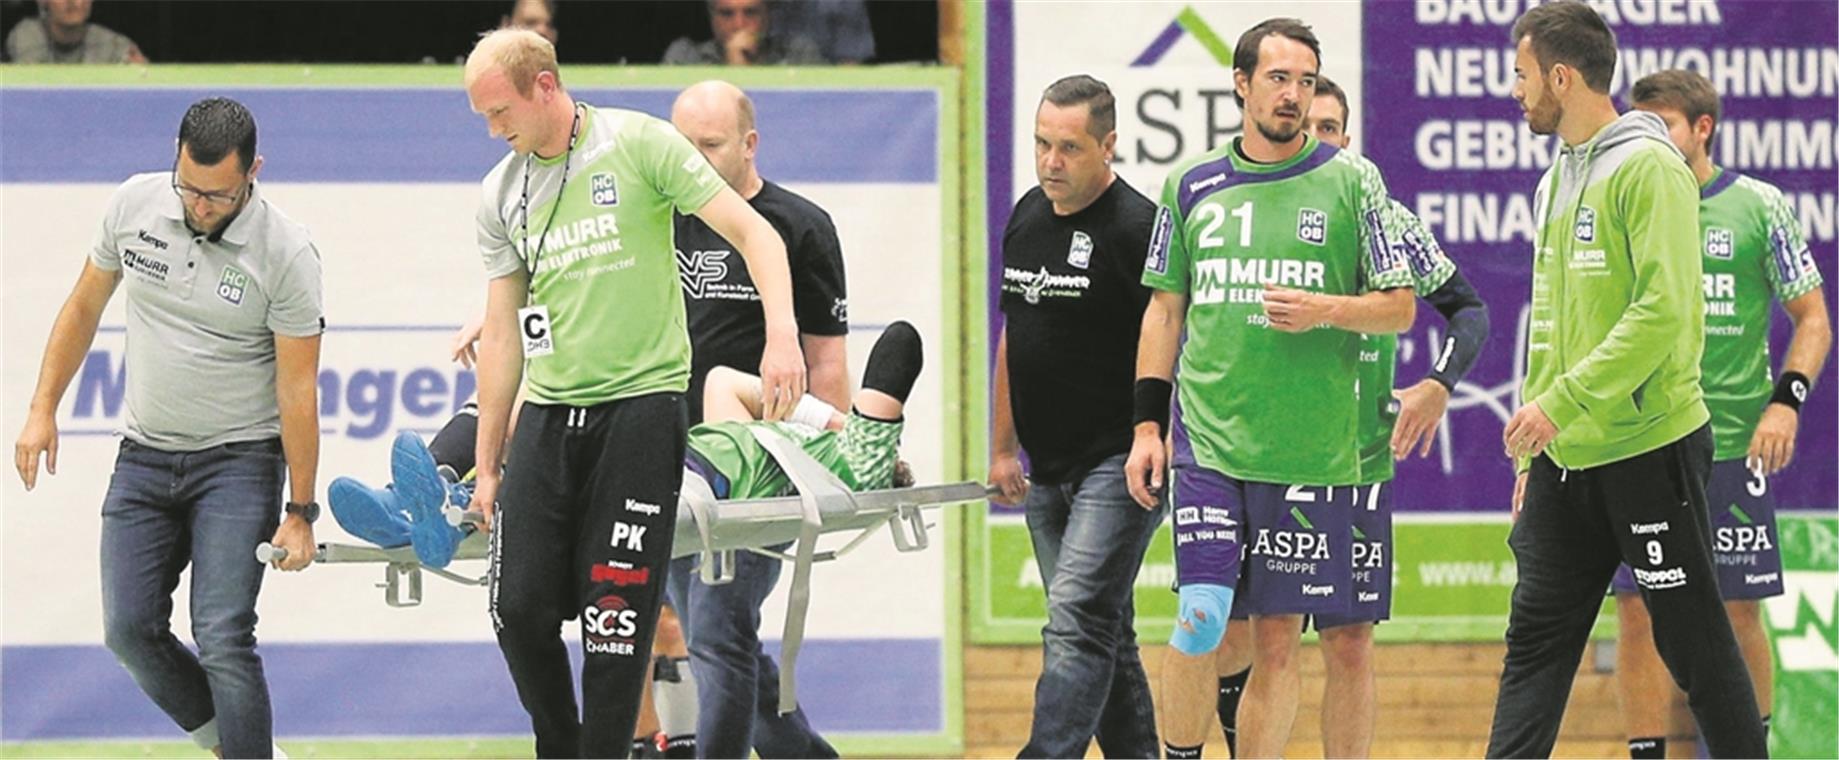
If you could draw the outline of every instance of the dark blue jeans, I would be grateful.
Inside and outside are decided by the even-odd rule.
[[[679,617],[688,644],[692,672],[696,682],[698,710],[697,741],[699,758],[747,758],[753,749],[763,758],[837,758],[837,751],[812,728],[801,707],[784,716],[778,714],[779,670],[774,660],[764,652],[759,637],[762,605],[781,575],[781,561],[740,550],[734,554],[736,577],[731,583],[711,586],[701,582],[695,556],[672,560],[670,576],[670,597]]]
[[[101,561],[105,642],[141,688],[181,729],[192,732],[215,719],[224,757],[269,757],[272,749],[272,711],[262,663],[255,649],[256,602],[265,566],[253,557],[256,545],[273,537],[280,518],[285,465],[279,440],[232,443],[196,452],[167,452],[123,440],[102,512]],[[173,594],[188,563],[192,567],[190,609],[196,654],[183,645],[170,630]]]
[[[1035,484],[1025,500],[1027,522],[1048,599],[1048,623],[1043,629],[1044,670],[1037,684],[1031,737],[1020,757],[1083,758],[1094,735],[1106,757],[1154,758],[1160,753],[1150,687],[1141,662],[1134,626],[1134,583],[1147,547],[1167,508],[1144,510],[1129,497],[1123,473],[1126,454],[1118,454],[1061,484]]]

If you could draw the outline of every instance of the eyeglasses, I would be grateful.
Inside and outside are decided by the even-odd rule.
[[[171,186],[174,191],[186,204],[194,204],[201,201],[215,207],[226,207],[236,204],[242,197],[245,191],[241,190],[231,194],[212,192],[206,192],[183,186],[176,179]]]
[[[241,200],[251,185],[246,182],[243,187],[232,193],[208,192],[189,187],[180,183],[177,174],[177,162],[176,158],[172,174],[172,190],[187,204],[195,204],[201,201],[211,206],[221,208],[232,206]]]

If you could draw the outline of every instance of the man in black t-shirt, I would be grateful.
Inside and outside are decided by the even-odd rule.
[[[761,177],[754,161],[760,135],[755,131],[753,105],[743,92],[726,82],[712,81],[692,86],[681,95],[672,110],[672,122],[693,142],[728,184],[765,217],[787,243],[800,345],[806,355],[810,393],[840,409],[847,409],[850,393],[845,347],[848,330],[845,272],[839,240],[830,216],[813,202]],[[706,373],[717,365],[756,374],[764,347],[763,312],[752,278],[734,247],[694,216],[679,216],[676,225],[677,254],[693,354],[689,397],[691,425],[701,421],[701,391]]]
[[[1063,78],[1046,89],[1037,111],[1034,139],[1038,185],[1019,201],[1004,232],[1001,306],[1006,322],[999,344],[995,376],[991,481],[1004,491],[998,501],[1023,504],[1048,602],[1044,668],[1036,689],[1033,728],[1021,757],[1083,757],[1095,734],[1106,757],[1156,757],[1158,749],[1151,696],[1135,638],[1132,587],[1146,548],[1164,513],[1139,507],[1127,492],[1123,470],[1133,437],[1133,391],[1138,330],[1150,293],[1140,282],[1156,207],[1109,168],[1116,141],[1114,98],[1104,83],[1082,75]],[[1019,451],[1028,454],[1033,480],[1023,478]]]
[[[736,580],[712,587],[701,582],[694,558],[681,558],[671,563],[670,598],[688,637],[690,667],[697,691],[696,749],[699,757],[748,757],[756,747],[762,757],[836,758],[836,751],[813,730],[801,709],[778,715],[776,663],[762,651],[758,637],[761,606],[780,576],[780,561],[741,551],[734,556]],[[761,177],[754,161],[759,142],[751,99],[727,82],[709,81],[688,87],[675,101],[670,118],[732,188],[773,226],[786,243],[800,344],[806,359],[810,393],[838,408],[848,409],[850,391],[845,346],[848,331],[846,283],[840,244],[831,218],[814,203]],[[694,216],[677,217],[675,238],[692,350],[692,379],[688,395],[691,425],[701,421],[703,388],[708,370],[721,365],[756,374],[764,349],[764,314],[753,279],[735,247]]]

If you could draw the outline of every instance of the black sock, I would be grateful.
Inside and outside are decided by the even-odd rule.
[[[1171,744],[1165,744],[1165,750],[1164,757],[1171,760],[1197,759],[1202,757],[1203,745],[1198,745],[1191,747],[1177,747]]]
[[[885,419],[862,412],[859,408],[852,406],[850,412],[854,415],[872,421],[890,424],[901,423],[904,418],[904,414],[902,417],[893,419]]]
[[[647,757],[647,752],[652,748],[652,744],[651,740],[644,738],[633,738],[632,743],[630,757],[635,758],[640,758]]]
[[[1652,758],[1666,758],[1666,738],[1662,737],[1631,738],[1627,743],[1631,760],[1642,760]]]
[[[1772,714],[1767,714],[1762,716],[1761,721],[1764,731],[1765,741],[1766,741],[1770,733],[1772,721]]]
[[[468,402],[453,416],[428,444],[429,451],[437,464],[451,467],[458,476],[463,477],[475,468],[478,409],[476,403]]]
[[[1236,712],[1252,667],[1248,666],[1238,673],[1220,677],[1218,681],[1219,689],[1216,709],[1225,739],[1233,756],[1237,758],[1236,741]]]
[[[881,391],[904,404],[923,365],[923,349],[921,339],[916,329],[906,321],[895,321],[886,328],[872,349],[863,373],[862,388]]]

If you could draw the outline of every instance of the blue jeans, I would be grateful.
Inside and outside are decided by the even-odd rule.
[[[753,749],[763,758],[836,758],[838,752],[812,728],[801,707],[784,716],[778,714],[779,669],[773,659],[764,652],[759,637],[762,605],[781,575],[781,561],[742,550],[734,554],[736,579],[727,584],[704,585],[697,571],[698,557],[680,557],[671,562],[669,593],[687,640],[698,695],[697,756],[709,758],[747,758]]]
[[[1134,583],[1148,545],[1167,507],[1145,510],[1128,495],[1123,469],[1126,454],[1118,454],[1061,484],[1037,484],[1031,488],[1025,502],[1026,517],[1048,600],[1048,623],[1043,629],[1044,670],[1037,684],[1031,738],[1020,757],[1083,758],[1094,735],[1106,757],[1158,758],[1159,752],[1152,697],[1134,633]]]
[[[181,729],[192,732],[215,719],[224,757],[269,757],[272,749],[272,711],[262,663],[255,649],[256,602],[265,566],[254,558],[254,547],[272,537],[279,523],[285,465],[279,440],[230,443],[197,452],[167,452],[123,440],[102,510],[101,561],[105,642],[140,687]],[[170,630],[173,594],[188,563],[192,567],[190,608],[196,656]]]

